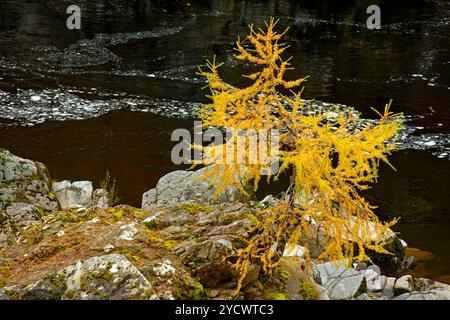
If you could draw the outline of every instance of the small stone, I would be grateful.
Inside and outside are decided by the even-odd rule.
[[[371,270],[372,270],[378,274],[378,276],[381,276],[381,270],[379,266],[375,265],[371,265],[366,269]]]
[[[379,296],[390,298],[392,298],[394,295],[394,286],[396,279],[397,278],[392,277],[380,276],[380,280],[383,290],[377,294],[379,294]]]
[[[428,141],[424,143],[422,143],[426,146],[431,146],[429,147],[434,146],[436,145],[436,142],[434,141]]]
[[[55,235],[58,237],[62,237],[66,234],[65,233],[64,231],[60,231]]]
[[[367,263],[363,261],[364,262],[360,262],[354,265],[354,267],[357,271],[366,270],[368,266],[368,264]]]
[[[284,257],[294,257],[292,256],[299,257],[304,257],[305,254],[307,249],[299,245],[286,245],[283,254]]]
[[[109,253],[110,252],[114,249],[115,249],[115,246],[111,244],[108,244],[104,246],[103,250],[105,253]]]
[[[229,240],[225,239],[219,239],[215,242],[217,243],[230,250],[230,251],[233,250],[232,244]]]
[[[409,246],[408,245],[403,239],[399,239],[401,244],[404,249],[405,249]]]
[[[92,199],[92,207],[102,209],[107,209],[109,206],[109,194],[107,190],[103,189],[97,189],[93,192]]]
[[[273,195],[267,195],[261,202],[260,200],[260,205],[266,208],[271,207],[275,207],[277,205],[278,201]]]
[[[101,220],[97,217],[96,217],[88,221],[86,222],[90,224],[91,224],[99,222]]]
[[[135,235],[138,231],[134,226],[134,223],[128,225],[122,226],[119,228],[123,230],[119,237],[119,239],[123,240],[132,241]]]
[[[400,294],[410,292],[414,291],[413,290],[413,279],[411,275],[406,275],[401,277],[396,280],[394,286],[394,290],[395,294]]]
[[[212,289],[211,291],[210,289],[209,296],[209,297],[214,298],[218,296],[219,292],[218,290]]]
[[[362,294],[357,297],[356,296],[356,300],[372,300],[367,293],[364,293]]]
[[[328,112],[325,114],[328,119],[333,118],[337,118],[339,115],[339,113],[330,111],[331,112]]]
[[[362,270],[361,273],[365,276],[367,289],[370,291],[375,292],[381,291],[383,288],[380,280],[380,276],[377,272],[372,269],[368,269],[366,270]]]
[[[176,272],[176,270],[172,265],[170,260],[165,260],[164,262],[160,263],[153,267],[153,271],[156,272],[154,273],[160,276],[163,276],[167,274],[172,274]]]
[[[416,257],[412,256],[409,256],[404,262],[404,268],[407,270],[411,270],[417,265],[417,261]]]

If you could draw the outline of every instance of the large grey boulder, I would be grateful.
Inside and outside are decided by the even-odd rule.
[[[52,189],[56,196],[60,204],[62,209],[67,209],[78,206],[87,207],[91,205],[92,201],[93,189],[92,182],[88,181],[79,181],[71,182],[66,180],[59,182],[53,182]]]
[[[47,169],[44,164],[15,156],[8,151],[0,149],[0,210],[4,210],[13,203],[19,202],[37,205],[47,211],[55,210],[58,206],[57,202],[51,195],[51,180]]]
[[[15,227],[25,227],[39,220],[42,216],[59,208],[59,204],[51,191],[51,180],[47,168],[41,163],[18,157],[6,150],[0,149],[0,238],[4,240],[8,238],[8,236]],[[0,248],[4,245],[5,241],[0,241]]]
[[[211,185],[209,180],[199,179],[206,173],[207,167],[194,171],[188,171],[180,170],[171,172],[162,177],[158,182],[155,188],[151,189],[143,194],[142,205],[142,209],[146,210],[155,207],[167,205],[178,205],[184,203],[204,203],[204,204],[232,202],[240,198],[238,190],[229,188],[216,197],[213,197],[217,187]]]
[[[313,275],[317,283],[325,287],[330,299],[335,300],[351,299],[356,297],[364,292],[366,288],[366,284],[364,275],[353,269],[348,267],[341,261],[333,261],[315,265],[313,267]]]
[[[18,285],[11,287],[7,287],[0,291],[0,300],[17,299],[48,300],[70,300],[74,299],[91,300],[105,299],[112,300],[125,300],[134,299],[151,300],[158,299],[152,286],[148,280],[134,267],[124,255],[118,254],[109,254],[111,255],[98,256],[85,260],[81,261],[69,266],[53,275],[47,277],[29,285]]]

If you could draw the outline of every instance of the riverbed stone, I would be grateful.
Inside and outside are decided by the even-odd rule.
[[[67,209],[78,206],[87,207],[91,205],[92,199],[93,189],[92,182],[88,181],[75,181],[73,182],[66,180],[58,182],[54,182],[52,185],[52,189],[56,196],[60,204],[62,209]]]

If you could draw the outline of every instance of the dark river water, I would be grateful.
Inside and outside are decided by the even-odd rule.
[[[170,141],[171,132],[177,128],[192,128],[194,107],[205,100],[204,81],[196,75],[196,68],[214,55],[226,64],[222,69],[225,79],[237,85],[243,84],[240,75],[250,68],[232,60],[235,36],[245,34],[249,23],[260,25],[272,15],[280,19],[280,28],[291,27],[285,38],[291,45],[286,55],[293,55],[293,77],[309,75],[303,97],[353,106],[369,119],[375,116],[370,107],[381,108],[393,98],[393,110],[406,114],[410,136],[404,150],[394,153],[391,158],[397,172],[382,166],[379,182],[366,195],[383,219],[400,216],[400,222],[395,228],[411,246],[432,252],[435,258],[419,274],[450,283],[450,187],[450,3],[445,1],[420,0],[414,1],[349,1],[306,1],[170,0],[99,1],[76,0],[0,0],[0,146],[24,157],[40,161],[47,165],[54,179],[86,179],[98,184],[108,170],[117,178],[122,201],[138,206],[143,192],[154,186],[161,176],[177,167],[170,162],[170,151],[175,143]],[[81,30],[68,30],[66,9],[71,3],[81,6]],[[381,30],[368,30],[366,8],[377,3],[381,9]],[[263,188],[264,192],[276,192],[278,187]]]

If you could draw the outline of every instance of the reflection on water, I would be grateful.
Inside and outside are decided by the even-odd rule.
[[[403,112],[410,118],[408,133],[418,137],[407,141],[406,147],[433,151],[406,150],[393,155],[392,160],[398,171],[382,168],[379,184],[366,194],[373,203],[379,205],[378,214],[387,219],[394,215],[403,217],[397,228],[410,245],[433,251],[436,259],[428,269],[434,278],[450,273],[450,253],[445,245],[448,239],[450,194],[446,181],[450,173],[449,151],[450,141],[450,4],[444,1],[412,0],[397,4],[387,0],[379,2],[382,12],[382,29],[378,31],[367,30],[365,10],[372,0],[334,1],[330,0],[308,1],[268,0],[264,1],[196,0],[76,1],[82,11],[82,30],[69,32],[65,27],[66,9],[74,1],[68,0],[33,1],[29,0],[2,0],[0,6],[0,145],[19,155],[45,162],[56,179],[89,179],[95,182],[100,181],[107,169],[118,178],[122,200],[139,206],[141,193],[154,186],[161,175],[176,168],[170,163],[170,133],[175,127],[191,128],[193,111],[198,103],[205,102],[202,80],[196,74],[197,67],[214,55],[226,64],[222,69],[225,79],[239,85],[246,84],[239,76],[251,67],[232,61],[235,34],[244,35],[250,22],[260,25],[271,16],[280,17],[280,28],[290,26],[286,39],[292,44],[287,53],[293,56],[296,69],[291,77],[309,75],[304,97],[354,106],[369,118],[375,116],[370,107],[381,108],[392,97],[394,110]]]
[[[427,153],[414,150],[406,150],[392,155],[390,159],[397,171],[394,171],[386,165],[381,167],[379,182],[366,192],[367,199],[374,205],[379,207],[375,210],[382,219],[389,220],[400,216],[400,222],[393,229],[400,233],[400,237],[406,240],[410,246],[433,252],[436,260],[430,261],[426,269],[420,269],[427,273],[418,275],[439,278],[445,276],[441,280],[449,283],[450,267],[450,248],[448,244],[450,237],[450,193],[448,187],[448,179],[450,175],[450,167],[448,159],[438,159]]]

